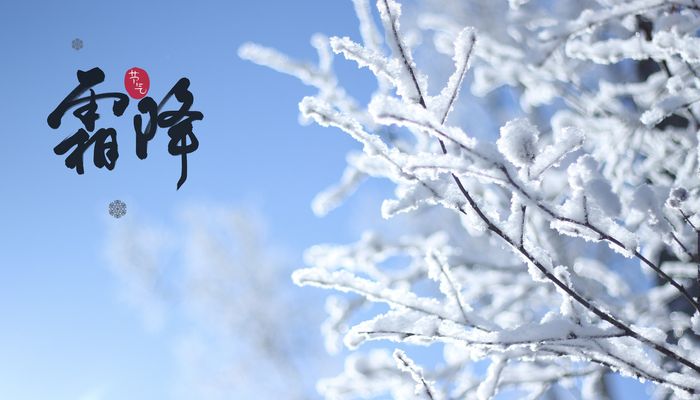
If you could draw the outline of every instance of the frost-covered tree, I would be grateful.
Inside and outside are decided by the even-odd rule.
[[[337,350],[340,338],[351,351],[342,374],[319,382],[318,389],[328,398],[360,398],[390,395],[397,398],[464,399],[556,397],[564,386],[577,398],[607,399],[605,376],[613,373],[653,383],[655,398],[700,398],[700,311],[699,290],[700,198],[698,148],[700,85],[700,3],[688,0],[495,1],[491,0],[425,0],[404,17],[396,0],[377,0],[375,13],[368,0],[354,0],[361,38],[313,36],[312,43],[320,55],[317,65],[298,62],[274,50],[254,44],[242,45],[239,56],[291,75],[318,89],[318,93],[299,102],[302,119],[345,132],[361,143],[362,150],[351,152],[340,182],[317,196],[312,209],[321,216],[342,202],[368,177],[385,178],[395,186],[395,198],[385,200],[380,209],[385,219],[407,212],[406,235],[394,236],[368,231],[356,244],[320,245],[307,250],[307,267],[293,273],[294,282],[338,291],[327,301],[328,321],[322,326],[329,351]],[[331,65],[335,53],[376,75],[377,89],[368,105],[363,105],[341,86]],[[468,133],[465,122],[477,106],[487,111],[498,129],[491,140]],[[409,356],[413,348],[404,344],[421,344],[441,352],[441,360],[420,365]],[[438,55],[453,59],[453,71],[442,75]],[[378,340],[385,346],[362,352],[362,343]],[[460,101],[460,89],[470,90],[469,99]]]
[[[202,205],[187,207],[183,212],[183,224],[166,229],[147,223],[127,223],[112,231],[108,251],[111,268],[118,281],[124,301],[142,313],[148,327],[165,339],[172,339],[177,386],[171,389],[175,399],[215,399],[266,398],[305,399],[311,371],[303,368],[314,355],[310,350],[310,338],[304,337],[307,325],[312,321],[303,309],[291,313],[286,309],[290,303],[301,303],[310,300],[290,291],[294,286],[285,278],[291,271],[283,261],[282,252],[267,241],[263,221],[254,210]]]

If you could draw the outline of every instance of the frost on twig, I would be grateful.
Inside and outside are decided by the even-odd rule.
[[[534,0],[505,2],[428,0],[409,14],[394,0],[377,0],[374,15],[367,0],[353,0],[360,24],[360,40],[345,36],[329,38],[328,46],[336,54],[375,75],[379,86],[366,106],[351,99],[335,77],[324,54],[318,66],[309,67],[248,45],[240,51],[244,57],[293,75],[320,89],[317,95],[302,99],[299,110],[306,119],[342,131],[357,140],[362,151],[352,150],[341,183],[318,196],[312,207],[321,216],[336,206],[367,177],[383,178],[394,186],[394,197],[384,201],[381,211],[385,219],[407,214],[404,235],[368,234],[355,244],[314,246],[306,253],[306,267],[293,273],[294,283],[332,289],[340,294],[327,303],[329,318],[323,327],[327,348],[336,351],[340,341],[353,350],[341,375],[320,381],[319,392],[330,398],[382,397],[418,398],[538,398],[565,388],[594,400],[607,394],[605,375],[613,373],[651,383],[659,396],[688,399],[700,395],[700,348],[698,342],[700,259],[700,188],[698,134],[700,110],[700,57],[697,49],[700,7],[692,1],[568,2],[552,9],[550,2]],[[459,97],[466,90],[483,98],[498,127],[491,137],[478,137],[448,116],[454,108],[473,119],[472,107]],[[436,349],[437,363],[415,364],[408,356],[415,345]],[[417,25],[436,47],[416,48],[406,33]],[[368,341],[408,346],[406,352],[364,351]],[[429,63],[443,55],[454,64],[447,72]],[[379,133],[391,128],[400,132],[403,138],[396,142]],[[443,84],[439,90],[428,89],[428,76]],[[472,366],[479,360],[488,365],[485,372]],[[374,20],[381,21],[383,41]]]

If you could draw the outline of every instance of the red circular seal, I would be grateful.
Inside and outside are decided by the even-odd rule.
[[[146,71],[138,67],[134,67],[127,70],[124,79],[125,88],[130,97],[136,99],[140,99],[146,96],[150,87],[150,80]]]

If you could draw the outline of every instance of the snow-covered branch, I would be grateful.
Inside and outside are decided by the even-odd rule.
[[[242,48],[241,56],[293,75],[320,89],[318,95],[301,100],[302,117],[343,131],[361,143],[362,153],[352,152],[340,183],[314,201],[314,210],[321,216],[336,206],[367,177],[386,178],[395,188],[395,198],[383,202],[382,216],[409,215],[406,235],[368,234],[355,244],[315,246],[306,255],[307,266],[292,275],[297,284],[328,288],[342,293],[328,304],[329,320],[323,327],[329,350],[343,336],[345,345],[359,352],[366,341],[423,345],[444,344],[441,363],[413,361],[404,350],[350,355],[344,373],[319,383],[319,390],[331,399],[387,395],[402,398],[491,398],[507,392],[534,399],[563,385],[579,390],[582,398],[597,399],[605,392],[603,375],[613,373],[653,382],[659,395],[686,399],[700,395],[700,247],[699,78],[700,7],[695,2],[658,0],[567,2],[554,8],[545,0],[511,0],[508,5],[488,0],[452,1],[428,0],[414,12],[404,14],[396,0],[378,0],[376,15],[386,35],[383,43],[368,0],[353,0],[360,24],[361,41],[344,36],[327,39],[330,50],[375,75],[379,86],[368,105],[361,106],[341,87],[327,60],[312,68],[251,44]],[[487,137],[472,134],[474,107],[482,104],[500,130]],[[454,63],[447,73],[431,61],[442,56]],[[467,366],[480,359],[490,363],[484,375]],[[435,48],[416,46],[433,34]],[[428,82],[445,82],[440,90],[429,91]],[[389,140],[379,132],[392,129],[399,137]],[[503,100],[505,92],[517,101]]]

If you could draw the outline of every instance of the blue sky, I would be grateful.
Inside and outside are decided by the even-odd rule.
[[[139,315],[120,300],[118,286],[106,263],[104,250],[110,229],[127,221],[177,227],[180,210],[195,203],[254,208],[265,218],[270,241],[284,248],[289,267],[300,266],[302,250],[318,242],[347,242],[356,240],[362,227],[379,218],[379,207],[371,207],[388,189],[380,182],[372,182],[346,205],[322,219],[313,215],[309,205],[315,193],[336,181],[343,171],[346,151],[359,146],[339,132],[314,126],[300,127],[297,121],[298,99],[314,92],[293,79],[239,59],[235,52],[242,42],[253,41],[273,47],[300,59],[316,59],[308,38],[317,32],[358,37],[351,1],[306,0],[286,1],[197,1],[126,1],[119,4],[93,1],[44,2],[30,1],[1,2],[0,9],[0,42],[4,53],[0,67],[2,74],[0,172],[2,187],[0,265],[0,399],[171,399],[178,375],[173,364],[173,333],[167,330],[156,334],[145,329]],[[49,129],[45,118],[76,85],[76,70],[100,67],[106,74],[105,82],[96,87],[98,92],[123,91],[123,77],[128,67],[143,67],[151,77],[150,95],[159,100],[181,76],[189,77],[195,99],[193,109],[205,114],[194,126],[201,145],[189,158],[189,178],[181,189],[174,190],[180,172],[180,160],[167,153],[168,134],[161,129],[149,146],[149,158],[140,161],[135,155],[132,119],[138,102],[132,99],[122,118],[111,115],[109,102],[102,102],[97,127],[115,127],[121,152],[114,171],[93,167],[91,151],[86,152],[84,176],[64,167],[64,157],[53,154],[53,147],[79,127],[77,120],[67,113],[59,130]],[[352,80],[353,94],[365,101],[375,84],[370,75],[345,62],[335,64],[342,80]],[[124,199],[130,210],[124,220],[115,220],[107,215],[107,205],[114,199]],[[85,45],[79,52],[71,48],[71,40],[81,38]],[[320,317],[324,312],[320,304],[315,307]]]
[[[350,206],[318,220],[309,209],[312,196],[341,176],[346,150],[356,146],[348,137],[315,126],[300,127],[297,121],[297,100],[313,91],[290,78],[238,59],[235,51],[244,41],[255,41],[281,49],[295,57],[311,59],[316,56],[308,41],[315,31],[358,35],[351,2],[304,0],[298,1],[212,2],[156,1],[99,2],[85,1],[57,2],[19,1],[0,4],[0,40],[4,54],[0,69],[5,80],[0,103],[3,145],[0,149],[0,175],[2,186],[0,265],[0,315],[4,316],[0,336],[0,399],[79,399],[83,398],[134,399],[170,398],[176,375],[172,365],[172,338],[145,330],[138,315],[120,301],[115,281],[105,264],[104,249],[110,227],[126,220],[166,225],[176,224],[178,211],[190,204],[209,203],[257,208],[266,220],[271,241],[286,248],[291,266],[300,265],[302,249],[319,242],[355,240],[357,231],[346,223],[357,211]],[[91,150],[86,153],[84,176],[64,167],[64,158],[53,154],[53,147],[79,127],[79,122],[68,113],[57,131],[49,128],[45,118],[76,85],[76,70],[100,67],[106,74],[105,82],[96,87],[98,92],[122,91],[124,72],[134,65],[145,69],[151,77],[150,95],[159,100],[181,76],[189,77],[195,99],[193,108],[204,113],[204,120],[194,123],[201,147],[189,157],[189,179],[179,191],[174,190],[180,171],[179,159],[167,154],[167,133],[161,129],[150,144],[148,159],[140,160],[135,156],[132,120],[138,102],[132,99],[126,112],[119,119],[110,114],[111,102],[101,102],[98,127],[115,127],[121,152],[114,171],[100,170],[93,166]],[[353,76],[359,96],[367,96],[374,81],[347,63],[340,71]],[[125,220],[115,220],[107,215],[107,204],[114,199],[124,199],[130,210]],[[84,46],[79,52],[71,48],[73,38],[83,39]]]

